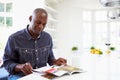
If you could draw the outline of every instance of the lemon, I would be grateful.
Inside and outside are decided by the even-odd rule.
[[[106,53],[109,54],[112,52],[109,50],[107,50]]]

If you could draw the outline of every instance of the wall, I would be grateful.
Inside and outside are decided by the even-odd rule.
[[[58,48],[58,52],[56,54],[63,57],[70,59],[71,53],[71,48],[74,46],[78,46],[79,50],[80,55],[81,54],[83,49],[83,43],[82,45],[83,38],[82,40],[83,34],[82,34],[83,32],[81,20],[82,17],[81,14],[82,9],[81,9],[75,5],[74,6],[71,0],[68,1],[64,1],[64,2],[59,4],[57,7],[58,14],[58,18],[59,22],[58,20],[57,33],[58,35],[57,36],[58,46],[57,44]]]
[[[14,17],[14,23],[13,27],[16,27],[22,29],[20,28],[25,28],[26,26],[29,22],[29,17],[32,13],[33,10],[38,7],[43,7],[44,6],[44,2],[43,1],[45,0],[36,0],[32,1],[28,0],[23,1],[21,0],[14,0],[14,5],[12,6],[15,6],[13,10],[14,15],[13,13]]]

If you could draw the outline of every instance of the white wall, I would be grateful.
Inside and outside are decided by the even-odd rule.
[[[14,14],[14,22],[13,27],[16,27],[22,29],[20,28],[25,28],[26,26],[29,22],[29,17],[32,13],[33,10],[38,7],[43,7],[44,6],[44,2],[43,1],[45,0],[33,0],[35,1],[29,0],[23,0],[25,1],[21,0],[14,0],[14,2],[13,6],[15,6],[13,9],[13,14],[14,12],[13,16]]]
[[[65,57],[66,58],[70,58],[71,54],[70,56],[71,52],[71,48],[74,46],[78,46],[79,50],[79,53],[82,53],[83,47],[83,43],[82,45],[83,37],[82,39],[83,35],[83,30],[81,20],[82,16],[81,15],[81,9],[74,4],[73,4],[71,0],[67,1],[58,5],[57,9],[58,13],[58,21],[59,19],[57,29],[58,33],[57,31],[58,36],[57,34],[58,48],[58,52],[59,56]]]

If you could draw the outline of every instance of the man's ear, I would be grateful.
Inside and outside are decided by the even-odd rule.
[[[32,16],[30,16],[29,19],[30,23],[32,19]]]

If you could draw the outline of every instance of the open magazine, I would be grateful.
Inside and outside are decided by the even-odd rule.
[[[43,74],[41,75],[46,78],[51,79],[62,76],[66,75],[70,75],[82,72],[85,72],[81,69],[73,66],[68,65],[66,66],[59,66],[51,67],[42,71]],[[40,71],[40,73],[41,73],[41,72]]]

